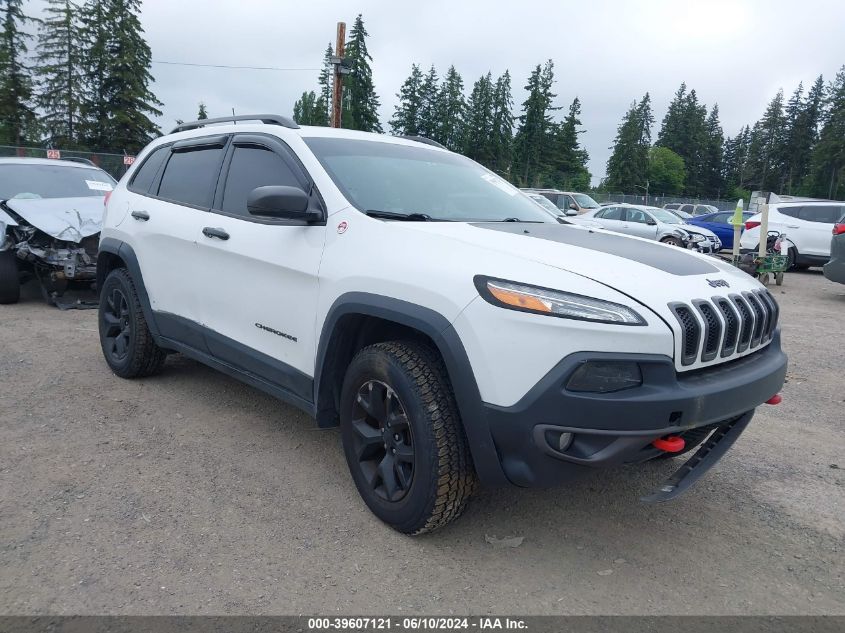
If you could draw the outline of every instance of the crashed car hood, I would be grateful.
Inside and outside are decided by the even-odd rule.
[[[6,200],[5,205],[34,227],[58,240],[79,243],[86,237],[99,233],[102,227],[104,205],[102,197],[75,197],[69,198],[30,199],[15,198]],[[12,225],[18,224],[14,221],[6,223]],[[0,221],[5,221],[1,215]]]

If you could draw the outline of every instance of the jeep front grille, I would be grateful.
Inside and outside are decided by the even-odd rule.
[[[778,323],[779,309],[772,295],[766,289],[723,297],[714,297],[710,300],[694,300],[691,304],[672,302],[669,307],[680,325],[681,337],[681,365],[688,366],[698,361],[709,362],[717,358],[724,359],[757,348],[771,340]]]

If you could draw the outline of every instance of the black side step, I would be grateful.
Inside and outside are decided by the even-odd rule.
[[[653,494],[641,498],[642,502],[651,503],[668,501],[681,495],[697,481],[723,456],[745,429],[753,417],[753,410],[733,420],[717,427],[695,454],[668,479]]]

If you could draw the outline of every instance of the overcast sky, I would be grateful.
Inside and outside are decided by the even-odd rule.
[[[603,174],[617,125],[631,101],[650,91],[655,109],[655,137],[671,96],[683,80],[710,106],[717,101],[726,135],[734,135],[742,125],[754,122],[780,86],[789,95],[801,80],[806,88],[820,73],[830,80],[845,60],[845,3],[841,0],[624,0],[554,1],[428,0],[424,2],[383,1],[263,0],[216,1],[202,0],[144,0],[141,18],[154,60],[214,64],[318,69],[327,43],[334,42],[336,22],[345,21],[349,29],[357,13],[362,13],[369,36],[375,86],[382,103],[381,116],[385,129],[397,100],[395,95],[413,63],[436,66],[441,75],[453,63],[463,77],[468,92],[475,80],[490,69],[495,77],[507,68],[512,73],[516,114],[525,97],[523,87],[533,66],[551,57],[555,62],[557,103],[563,115],[576,94],[582,101],[583,142],[589,152],[594,185]],[[164,104],[160,125],[166,132],[176,119],[194,119],[199,101],[205,101],[210,115],[268,112],[291,114],[294,101],[305,90],[316,89],[317,70],[281,72],[196,68],[153,64],[154,92]]]

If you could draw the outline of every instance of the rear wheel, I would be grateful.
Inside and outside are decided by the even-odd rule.
[[[147,325],[134,284],[126,269],[121,268],[111,271],[107,276],[100,293],[99,318],[99,329],[102,351],[108,365],[116,375],[125,378],[133,378],[153,375],[159,371],[164,363],[167,354],[154,341]]]
[[[348,368],[341,395],[341,432],[345,456],[357,489],[371,511],[380,519],[398,531],[409,534],[421,534],[441,527],[461,515],[475,487],[475,473],[451,388],[441,359],[426,346],[410,342],[389,342],[372,345],[360,351]]]
[[[0,304],[13,304],[18,302],[20,298],[20,279],[15,254],[12,250],[0,252]]]

